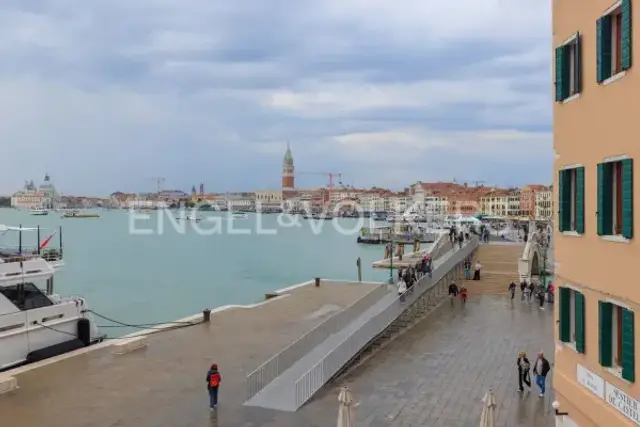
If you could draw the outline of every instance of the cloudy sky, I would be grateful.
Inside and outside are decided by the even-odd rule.
[[[39,182],[47,171],[64,194],[107,194],[115,190],[143,191],[155,188],[152,177],[165,177],[165,187],[187,189],[203,180],[207,191],[278,187],[285,144],[289,140],[299,172],[342,172],[345,184],[399,188],[417,180],[483,180],[490,184],[509,185],[551,181],[551,64],[549,3],[536,0],[280,0],[3,0],[0,4],[0,133],[3,162],[0,194],[13,192],[28,178]],[[322,175],[298,175],[299,186],[319,186],[328,182]]]

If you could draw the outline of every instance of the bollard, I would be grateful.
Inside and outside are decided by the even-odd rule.
[[[315,279],[315,286],[318,287],[320,286],[320,279],[321,278],[317,277]]]
[[[357,265],[358,281],[361,282],[362,280],[362,274],[361,259],[359,256],[356,263]]]
[[[208,323],[210,322],[211,314],[211,310],[209,309],[204,309],[203,312],[203,323]]]

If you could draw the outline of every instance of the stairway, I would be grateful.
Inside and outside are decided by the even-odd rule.
[[[470,299],[479,294],[508,295],[508,287],[511,282],[516,283],[519,291],[518,259],[523,255],[524,245],[481,244],[476,252],[472,264],[472,273],[476,260],[480,261],[482,268],[480,281],[466,280],[459,280],[459,285],[464,284],[468,289]]]

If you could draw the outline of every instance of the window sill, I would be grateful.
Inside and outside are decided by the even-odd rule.
[[[630,239],[628,239],[620,235],[606,235],[604,236],[600,236],[601,240],[610,242],[621,243],[630,243]]]
[[[560,103],[565,104],[572,102],[580,97],[580,93],[576,93],[572,95],[565,99]]]
[[[607,85],[612,83],[620,79],[626,75],[626,71],[622,71],[608,78],[602,82],[602,85]]]
[[[576,353],[578,353],[575,342],[561,342],[561,345],[565,348],[569,349]]]
[[[579,237],[583,235],[581,234],[576,231],[563,231],[562,234],[564,236]]]
[[[627,384],[631,385],[632,383],[622,377],[622,368],[618,367],[606,367],[605,370],[607,372],[614,376],[626,384]]]

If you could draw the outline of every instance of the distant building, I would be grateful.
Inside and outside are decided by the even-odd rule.
[[[54,209],[60,204],[61,198],[50,178],[48,174],[46,174],[42,183],[39,188],[35,186],[33,180],[25,182],[24,188],[13,194],[11,198],[11,206],[20,209]]]
[[[294,162],[290,148],[289,144],[287,144],[287,148],[285,154],[283,162],[282,173],[282,190],[289,190],[294,189],[295,180],[294,179]]]
[[[553,217],[553,191],[552,187],[545,187],[544,189],[539,191],[535,193],[535,216],[534,214],[536,220],[551,220]]]

